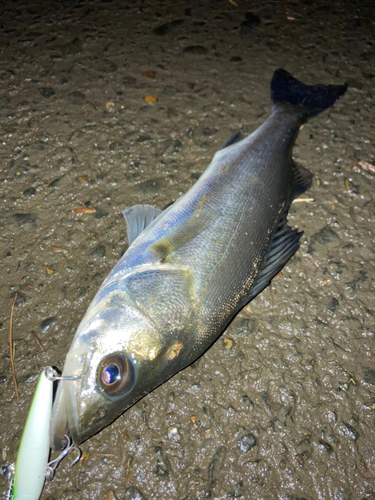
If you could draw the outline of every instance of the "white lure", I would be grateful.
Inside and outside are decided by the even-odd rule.
[[[31,405],[21,440],[15,467],[15,471],[12,495],[12,500],[38,500],[43,489],[50,448],[49,443],[49,428],[52,408],[53,388],[53,378],[48,374],[53,372],[52,368],[47,368],[40,374],[37,386]]]
[[[75,380],[81,377],[59,377],[52,367],[46,367],[40,375],[28,415],[19,448],[16,463],[3,468],[2,475],[8,479],[8,489],[4,500],[38,500],[42,492],[45,480],[52,480],[55,470],[63,458],[73,450],[77,451],[77,455],[71,466],[80,461],[81,451],[76,445],[72,444],[68,435],[64,436],[65,447],[57,458],[48,463],[48,459],[50,451],[50,442],[49,431],[52,408],[53,386],[54,381],[63,380]]]

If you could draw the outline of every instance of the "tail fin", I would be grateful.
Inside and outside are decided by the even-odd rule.
[[[319,85],[309,86],[304,84],[293,77],[286,71],[282,69],[277,69],[274,74],[271,83],[271,97],[274,105],[281,103],[288,103],[299,108],[306,119],[313,117],[326,109],[336,102],[347,90],[348,85]]]

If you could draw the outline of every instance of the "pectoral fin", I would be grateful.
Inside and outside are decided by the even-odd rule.
[[[194,283],[192,275],[188,268],[181,268],[166,264],[162,264],[147,268],[144,270],[140,269],[128,276],[122,286],[125,288],[128,295],[140,312],[146,316],[155,324],[156,328],[166,328],[171,332],[175,332],[183,329],[190,316],[192,305],[194,302]]]
[[[195,201],[193,211],[187,214],[181,213],[177,213],[175,220],[166,218],[164,236],[155,241],[150,247],[150,251],[154,252],[160,261],[164,261],[169,255],[183,247],[192,240],[211,226],[216,219],[221,215],[217,210],[213,210],[209,202],[207,195],[203,194],[199,199]]]

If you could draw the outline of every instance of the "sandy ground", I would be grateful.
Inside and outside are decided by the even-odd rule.
[[[374,267],[375,173],[364,164],[375,164],[374,141],[374,22],[372,2],[325,1],[258,2],[230,1],[130,2],[111,1],[43,2],[4,1],[0,8],[0,96],[1,282],[0,444],[3,465],[14,460],[37,377],[44,365],[53,365],[61,369],[74,332],[98,286],[127,247],[126,227],[120,212],[124,208],[142,202],[163,208],[189,189],[208,164],[217,148],[233,131],[252,132],[270,113],[269,83],[275,69],[281,66],[306,83],[349,83],[350,88],[342,101],[303,127],[294,150],[295,160],[315,173],[312,189],[306,195],[314,201],[293,204],[289,224],[304,230],[301,248],[271,285],[236,318],[225,333],[203,357],[138,403],[110,426],[83,444],[83,460],[71,469],[69,458],[62,462],[53,481],[46,485],[42,499],[170,500],[221,499],[375,499],[375,414]],[[14,315],[15,364],[21,403],[17,404],[12,381],[7,341],[11,303],[18,292]],[[97,209],[93,215],[72,212],[84,205]],[[145,103],[146,96],[156,96],[156,103]]]

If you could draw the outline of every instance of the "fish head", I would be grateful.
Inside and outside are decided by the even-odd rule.
[[[50,434],[50,444],[53,449],[63,449],[66,443],[65,435],[69,435],[74,443],[79,444],[105,427],[143,396],[172,375],[166,374],[165,356],[174,357],[163,332],[158,330],[152,320],[135,306],[123,300],[111,300],[107,297],[104,303],[92,304],[81,322],[66,358],[63,372],[56,395],[53,407]]]

